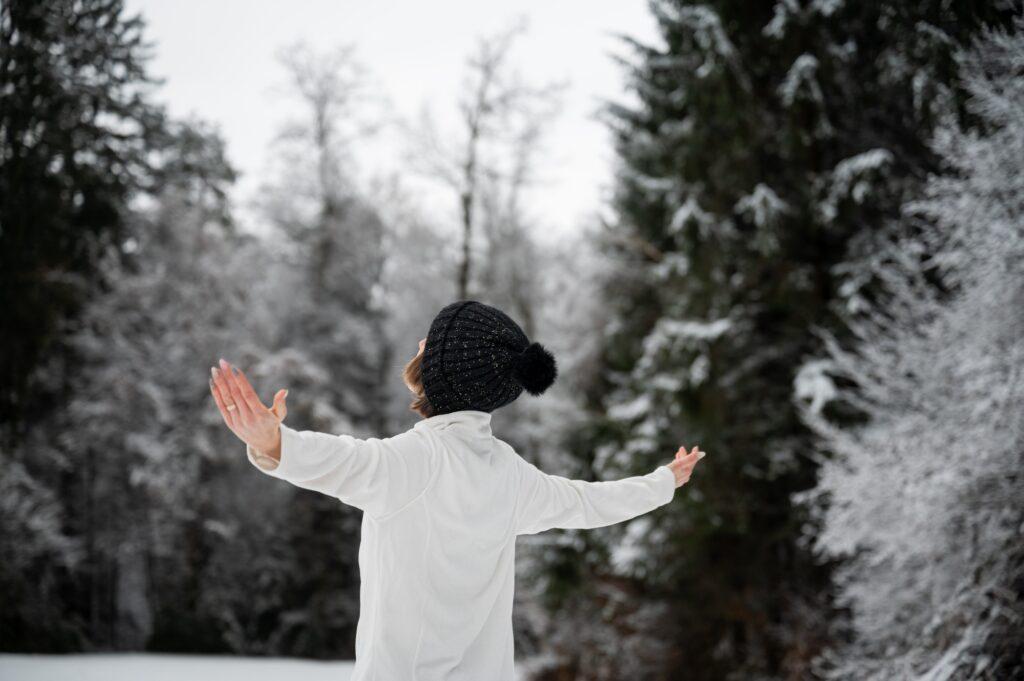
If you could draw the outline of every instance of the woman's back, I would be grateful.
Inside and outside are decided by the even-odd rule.
[[[415,429],[424,435],[425,455],[431,458],[431,473],[422,494],[396,513],[379,521],[364,522],[364,545],[368,554],[360,556],[361,572],[378,594],[380,612],[388,615],[368,625],[378,650],[369,645],[367,668],[373,667],[380,679],[512,679],[512,612],[515,538],[513,522],[516,500],[514,451],[490,434],[489,415],[482,412],[457,412],[419,422]]]
[[[359,558],[361,611],[356,636],[356,662],[353,681],[412,681],[513,680],[512,611],[516,536],[556,527],[588,528],[611,524],[639,515],[672,500],[676,477],[666,465],[648,474],[611,482],[588,482],[544,474],[491,432],[490,413],[466,409],[424,419],[404,433],[385,439],[359,439],[291,429],[282,424],[282,453],[278,467],[264,472],[305,488],[329,494],[364,510]]]

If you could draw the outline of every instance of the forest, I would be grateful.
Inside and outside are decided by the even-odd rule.
[[[541,661],[533,681],[888,680],[1024,679],[1024,8],[1019,1],[648,0],[658,41],[619,36],[622,98],[602,105],[599,117],[612,139],[613,188],[589,222],[554,239],[529,203],[529,189],[545,172],[543,151],[560,112],[564,83],[519,78],[515,59],[525,26],[479,36],[467,57],[453,128],[423,116],[402,130],[410,161],[402,173],[374,176],[351,161],[360,145],[373,144],[375,79],[353,44],[325,50],[301,43],[279,53],[284,93],[300,115],[283,122],[268,151],[275,163],[258,181],[258,231],[230,197],[239,176],[221,132],[207,120],[175,116],[161,103],[145,18],[116,0],[0,1],[0,653],[134,652],[351,659],[359,610],[359,510],[270,479],[245,462],[245,446],[225,428],[208,392],[209,366],[223,356],[244,369],[266,403],[277,388],[289,388],[289,426],[367,438],[398,433],[416,422],[400,372],[437,311],[452,300],[470,297],[505,309],[559,358],[559,381],[542,399],[520,400],[494,416],[495,431],[543,470],[576,479],[611,480],[649,472],[683,444],[699,444],[709,458],[669,505],[625,523],[595,530],[560,530],[519,539],[514,620],[517,656]],[[415,188],[426,182],[451,206],[450,216],[425,210]]]

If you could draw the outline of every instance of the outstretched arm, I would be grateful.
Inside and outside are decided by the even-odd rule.
[[[705,455],[695,447],[689,455],[681,447],[672,463],[659,466],[649,474],[612,481],[590,482],[546,474],[517,455],[520,491],[517,512],[517,534],[533,534],[554,528],[575,529],[590,529],[615,524],[648,512],[672,500],[676,488],[688,481],[696,462]]]
[[[263,472],[302,488],[333,496],[378,518],[402,507],[425,488],[431,473],[431,452],[416,432],[411,430],[386,439],[374,438],[361,439],[348,435],[336,435],[307,430],[297,431],[281,422],[286,414],[283,391],[279,391],[272,410],[262,405],[244,374],[221,359],[221,368],[214,370],[211,390],[226,424],[245,443],[248,459]]]

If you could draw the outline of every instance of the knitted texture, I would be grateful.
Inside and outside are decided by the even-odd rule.
[[[425,392],[436,415],[462,410],[474,410],[490,412],[515,400],[525,388],[532,394],[539,395],[553,383],[558,373],[553,356],[538,343],[531,343],[520,326],[501,310],[474,300],[460,300],[445,306],[434,319],[427,336],[422,365],[422,380]]]

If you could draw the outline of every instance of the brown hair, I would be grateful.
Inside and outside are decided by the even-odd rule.
[[[403,370],[403,378],[406,384],[413,393],[415,398],[410,405],[410,409],[425,418],[428,418],[433,415],[434,409],[426,395],[422,382],[422,367],[423,353],[419,353],[406,364]]]

